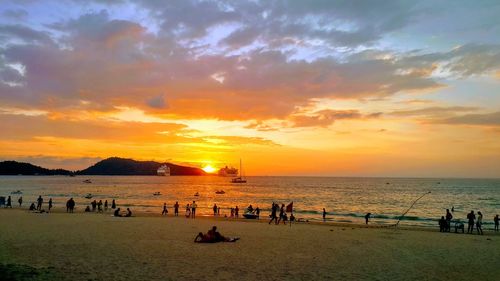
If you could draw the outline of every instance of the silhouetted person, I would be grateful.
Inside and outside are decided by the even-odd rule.
[[[97,208],[98,212],[102,212],[102,206],[103,204],[101,199],[97,204]]]
[[[494,218],[494,228],[497,233],[499,230],[499,215],[497,214]]]
[[[162,215],[167,215],[168,214],[167,205],[168,204],[164,203],[162,213]]]
[[[67,201],[66,205],[67,209],[67,212],[73,213],[73,212],[75,205],[75,200],[74,202],[73,198],[71,198]]]
[[[255,210],[256,216],[257,214],[257,219],[261,218],[260,217],[260,210],[258,206]]]
[[[131,217],[132,215],[132,213],[130,209],[128,207],[127,210],[127,214],[126,212],[125,217]]]
[[[23,196],[19,197],[18,201],[19,205],[19,207],[22,207],[23,198],[22,197]]]
[[[254,210],[252,205],[250,204],[247,208],[247,212],[249,213],[253,213]]]
[[[445,232],[447,229],[447,224],[446,220],[444,216],[443,215],[439,221],[438,221],[440,229],[440,232]]]
[[[41,210],[43,202],[43,198],[40,196],[42,195],[40,195],[37,200],[37,210]]]
[[[323,221],[326,221],[326,211],[324,207],[323,210],[322,215]]]
[[[365,216],[365,224],[368,224],[371,214],[372,213],[367,213]]]
[[[451,221],[453,217],[449,210],[450,209],[446,209],[446,215],[445,217],[447,225],[446,227],[446,231],[450,232],[451,228]]]
[[[177,216],[178,216],[179,212],[179,205],[177,200],[176,203],[174,205],[174,215]]]
[[[479,210],[477,219],[476,224],[477,233],[481,235],[483,235],[482,226],[482,222],[483,216],[481,212]]]
[[[476,217],[475,216],[474,211],[470,210],[472,211],[467,215],[468,223],[468,232],[466,233],[470,233],[472,234],[474,226],[474,222]]]
[[[283,218],[283,217],[285,213],[285,206],[283,203],[282,206],[281,205],[278,221],[277,220],[276,224],[279,224]]]
[[[235,217],[238,218],[239,216],[239,210],[238,206],[236,206],[234,212],[235,210]]]
[[[201,232],[195,237],[194,242],[197,243],[207,243],[226,242],[234,242],[240,239],[238,238],[233,238],[225,237],[218,232],[216,226],[214,226],[206,233],[208,234],[204,234]]]
[[[277,222],[277,210],[278,206],[273,201],[271,212],[271,216],[270,214],[271,220],[269,222],[270,225],[273,220],[274,220],[276,224]]]
[[[7,201],[6,207],[8,207],[12,208],[11,196],[8,196]]]
[[[33,204],[32,202],[29,208],[30,211],[35,211],[36,209],[34,202]]]
[[[116,208],[115,198],[114,200],[113,198],[111,208],[114,209]]]
[[[217,214],[217,209],[218,209],[216,204],[214,204],[213,209],[213,215],[216,216]]]
[[[53,203],[52,198],[50,198],[48,203],[48,207],[49,213],[52,207],[53,207]]]
[[[230,217],[233,218],[234,216],[234,208],[230,208]]]
[[[108,209],[108,202],[109,201],[105,200],[104,205],[104,210],[107,211]]]
[[[84,211],[85,212],[90,212],[91,210],[90,211],[90,206],[86,206],[86,207]]]
[[[120,213],[120,208],[117,208],[114,212],[114,216],[117,217],[122,217],[122,215]]]
[[[196,215],[196,211],[197,205],[195,201],[194,200],[191,206],[191,217],[194,219]]]
[[[451,211],[453,214],[454,210],[454,206],[453,205]]]
[[[92,210],[92,212],[95,212],[97,204],[96,200],[95,200],[91,202]]]
[[[220,216],[220,208],[221,210],[220,206],[218,206],[217,211],[217,215]]]

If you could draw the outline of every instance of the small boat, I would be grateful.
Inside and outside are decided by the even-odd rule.
[[[198,195],[199,197],[199,193],[197,192],[193,195],[197,197]]]
[[[258,217],[256,214],[252,213],[244,213],[243,216],[244,218],[249,219],[257,219]]]
[[[22,191],[18,190],[14,191],[12,191],[11,194],[22,194]]]
[[[162,194],[159,192],[154,192],[153,194],[154,196],[158,196]]]
[[[86,183],[92,183],[90,179],[87,179],[82,182]]]
[[[92,194],[88,193],[85,197],[85,198],[90,199],[93,197]]]
[[[219,190],[214,193],[219,194],[225,194],[225,191],[221,190],[219,192]]]
[[[231,179],[231,183],[245,183],[248,181],[242,177],[242,169],[241,158],[240,160],[240,170],[239,170],[240,172],[238,177]]]

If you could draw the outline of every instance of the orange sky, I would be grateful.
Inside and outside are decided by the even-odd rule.
[[[135,1],[111,4],[93,1],[71,5],[54,1],[22,5],[8,0],[0,11],[0,79],[0,159],[25,161],[51,168],[81,169],[110,156],[171,162],[196,166],[237,166],[241,157],[246,175],[378,176],[457,177],[500,177],[500,75],[499,7],[480,7],[468,2],[450,7],[445,3],[377,3],[368,1],[350,5],[314,2],[304,6],[299,1],[267,2],[240,1],[232,4],[212,2],[180,1],[158,6],[148,1]]]

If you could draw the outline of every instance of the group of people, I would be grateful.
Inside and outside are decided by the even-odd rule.
[[[479,235],[483,235],[483,231],[482,227],[483,223],[483,215],[479,210],[477,213],[477,217],[473,210],[471,210],[467,215],[467,220],[468,224],[467,233],[469,234],[473,234],[475,225],[476,230]],[[446,209],[446,214],[438,221],[440,229],[440,232],[451,232],[451,223],[453,218],[453,214],[454,208],[452,210]],[[464,224],[460,220],[455,220],[455,233],[460,229],[464,232]],[[497,232],[499,231],[499,216],[498,214],[493,218],[494,224],[494,231]]]
[[[281,207],[277,203],[273,202],[271,207],[271,211],[269,224],[270,224],[274,221],[276,225],[280,224],[281,220],[285,225],[288,220],[288,217],[285,208],[285,204],[282,204]],[[294,222],[295,218],[292,212],[290,218],[290,222]],[[278,213],[278,209],[279,211],[279,216]]]

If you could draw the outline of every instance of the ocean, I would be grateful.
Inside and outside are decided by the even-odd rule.
[[[399,225],[408,225],[438,227],[437,220],[445,214],[446,209],[454,208],[453,217],[465,223],[467,213],[471,210],[482,212],[486,230],[492,228],[493,217],[500,212],[500,179],[376,178],[304,177],[247,177],[247,184],[231,184],[229,178],[210,176],[199,177],[181,176],[160,177],[156,176],[79,176],[75,177],[59,176],[0,176],[0,196],[12,196],[13,207],[17,207],[17,198],[23,196],[23,207],[27,208],[41,194],[46,203],[52,197],[56,209],[65,209],[65,201],[72,196],[76,202],[77,212],[83,212],[84,208],[93,200],[116,200],[118,207],[129,208],[137,212],[154,213],[161,214],[163,202],[167,202],[169,213],[173,213],[173,205],[177,200],[180,205],[180,215],[184,214],[185,205],[195,200],[198,206],[197,215],[211,215],[213,203],[221,207],[221,216],[229,215],[231,207],[239,206],[241,215],[248,205],[261,208],[261,219],[268,219],[272,202],[286,205],[293,201],[294,215],[298,218],[313,221],[322,221],[322,208],[326,209],[328,222],[364,223],[364,217],[369,211],[372,215],[371,224],[386,225],[394,224],[397,220],[412,204],[415,200],[426,193],[431,192],[420,199],[401,221]],[[23,191],[21,195],[10,193],[18,190]],[[93,195],[92,200],[84,197],[89,193]],[[224,190],[226,194],[215,194],[219,190]],[[161,196],[154,196],[153,192],[161,192]],[[84,183],[85,179],[90,179],[91,183]]]

